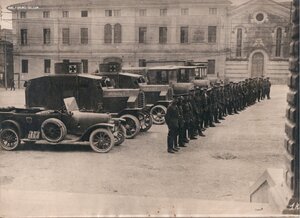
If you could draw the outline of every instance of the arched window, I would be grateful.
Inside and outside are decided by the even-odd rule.
[[[110,24],[106,24],[104,27],[104,43],[108,43],[106,44],[112,43],[112,26]]]
[[[282,36],[282,29],[280,28],[278,28],[276,32],[276,48],[275,55],[276,57],[280,57],[281,56],[281,52]]]
[[[236,53],[236,57],[241,57],[242,55],[242,29],[240,28],[238,29],[237,30],[237,38]]]
[[[114,25],[114,43],[121,43],[122,39],[122,28],[120,24],[118,23]]]

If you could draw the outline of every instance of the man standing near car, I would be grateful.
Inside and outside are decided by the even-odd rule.
[[[167,145],[167,149],[168,153],[171,153],[178,152],[179,149],[175,148],[179,146],[177,146],[177,139],[179,128],[179,113],[177,105],[177,100],[175,97],[174,99],[168,107],[167,110],[165,117],[165,120],[168,127]]]

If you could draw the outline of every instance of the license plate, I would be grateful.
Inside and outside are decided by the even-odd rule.
[[[29,131],[28,138],[29,139],[38,140],[40,137],[40,132],[38,131]]]

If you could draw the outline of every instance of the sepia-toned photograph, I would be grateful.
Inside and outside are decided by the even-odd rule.
[[[0,217],[254,217],[300,217],[299,196],[299,32],[299,0],[0,0]]]

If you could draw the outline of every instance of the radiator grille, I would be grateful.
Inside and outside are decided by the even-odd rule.
[[[141,91],[138,96],[138,107],[140,108],[144,108],[146,104],[145,95],[146,94],[142,91]]]

